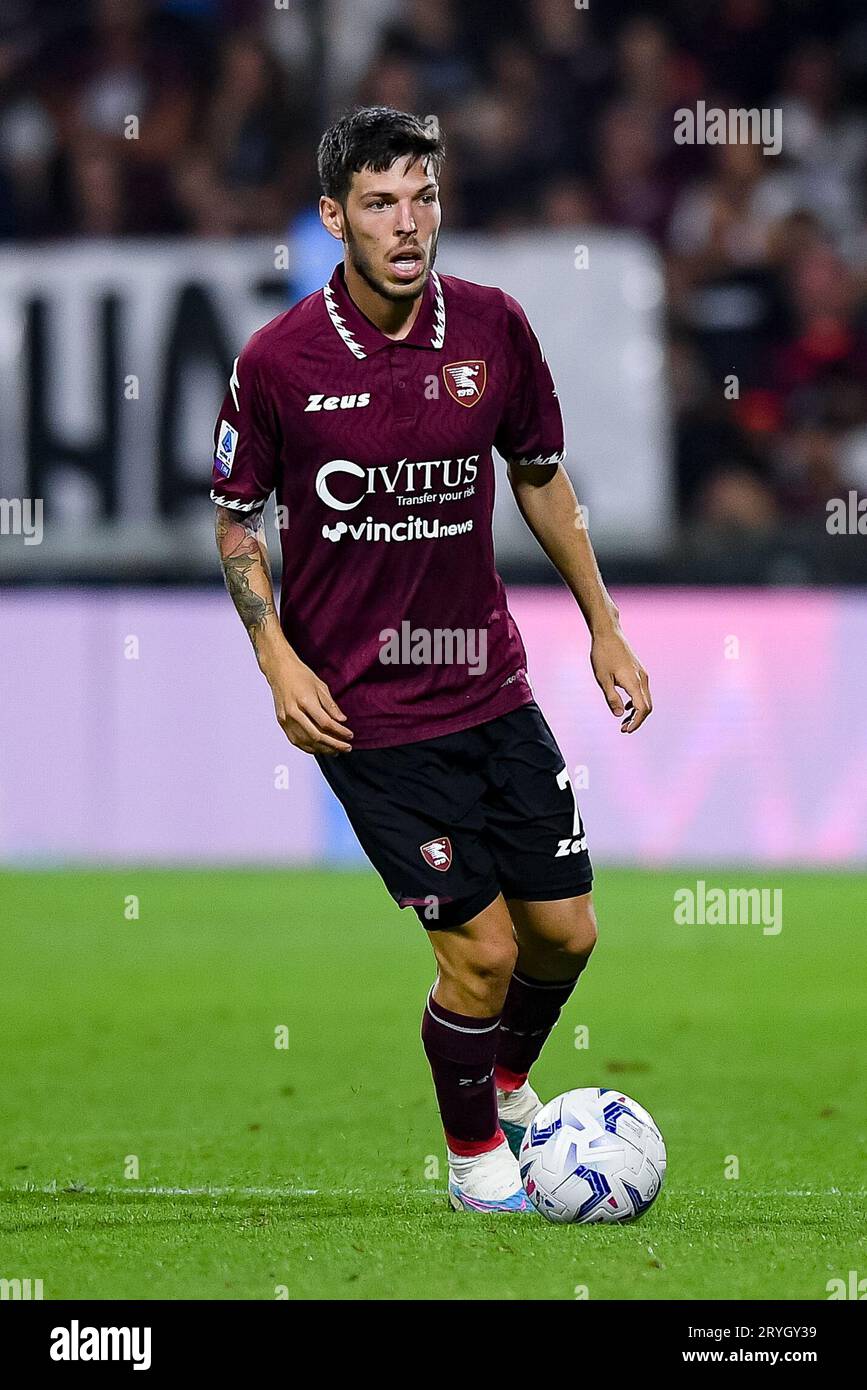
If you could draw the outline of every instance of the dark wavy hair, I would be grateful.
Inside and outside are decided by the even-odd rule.
[[[444,143],[436,118],[430,117],[425,121],[414,115],[384,106],[361,107],[341,117],[322,135],[317,152],[317,164],[323,194],[345,205],[353,174],[366,167],[378,173],[387,170],[399,159],[407,157],[430,160],[434,176],[438,178],[445,155]]]

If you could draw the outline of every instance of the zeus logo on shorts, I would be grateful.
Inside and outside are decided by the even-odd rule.
[[[450,868],[452,861],[452,847],[449,837],[445,836],[427,842],[419,847],[423,857],[430,867],[443,872]]]
[[[563,857],[567,856],[571,853],[575,854],[585,851],[587,847],[586,837],[582,836],[576,838],[569,837],[559,840],[555,857]]]
[[[366,392],[358,394],[348,394],[340,396],[326,396],[322,394],[312,394],[308,396],[308,402],[305,408],[305,412],[317,412],[323,410],[330,411],[339,409],[343,410],[368,406],[370,399],[370,392]]]

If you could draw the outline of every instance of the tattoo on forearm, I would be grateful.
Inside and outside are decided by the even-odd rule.
[[[257,636],[275,610],[271,599],[251,588],[250,579],[259,572],[269,590],[271,580],[267,552],[262,542],[262,515],[235,517],[219,507],[216,518],[216,536],[227,589],[258,654]]]
[[[257,633],[264,625],[268,618],[274,611],[273,604],[250,588],[248,573],[261,563],[251,556],[240,555],[222,563],[228,591],[249,634],[254,647],[257,651]]]

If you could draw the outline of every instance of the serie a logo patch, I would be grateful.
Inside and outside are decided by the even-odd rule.
[[[215,468],[225,477],[229,477],[231,473],[237,444],[239,436],[238,431],[225,421],[221,419],[217,442],[217,447],[215,457]]]
[[[446,388],[454,400],[467,407],[472,407],[480,400],[486,385],[486,363],[481,360],[468,360],[445,365],[442,370]]]

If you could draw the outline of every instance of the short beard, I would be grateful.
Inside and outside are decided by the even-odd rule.
[[[352,231],[349,219],[345,216],[344,220],[345,232],[345,242],[350,261],[355,271],[368,285],[374,292],[390,302],[399,303],[418,298],[423,294],[436,259],[439,232],[435,233],[432,241],[430,258],[419,286],[394,287],[377,279],[370,263],[364,255]]]

